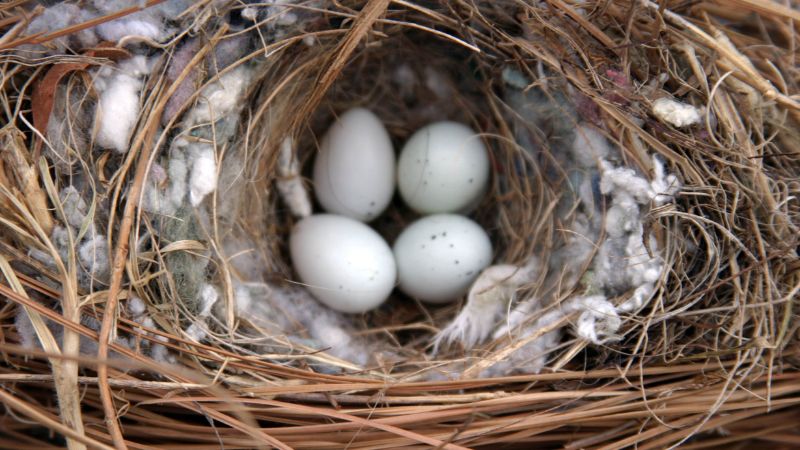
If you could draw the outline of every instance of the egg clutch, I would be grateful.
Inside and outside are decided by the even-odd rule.
[[[487,233],[475,222],[464,215],[477,208],[489,184],[490,162],[487,150],[478,134],[466,125],[447,121],[433,123],[418,130],[408,139],[397,159],[388,132],[378,117],[366,108],[354,108],[339,116],[323,137],[313,168],[313,185],[317,201],[327,213],[308,216],[297,223],[292,231],[289,244],[293,266],[300,279],[317,299],[331,308],[346,313],[361,313],[377,307],[388,298],[395,286],[411,297],[430,303],[444,303],[459,299],[492,259],[492,247]],[[403,201],[413,210],[423,216],[404,228],[391,247],[368,223],[378,217],[390,205],[396,186]]]

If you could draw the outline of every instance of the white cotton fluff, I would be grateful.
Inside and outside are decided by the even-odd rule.
[[[106,239],[103,235],[96,234],[86,238],[80,246],[78,250],[79,260],[82,266],[92,280],[97,280],[104,281],[108,277],[110,268],[108,243]]]
[[[184,331],[187,336],[197,342],[202,342],[208,335],[208,329],[207,320],[211,315],[212,311],[220,298],[220,294],[215,286],[205,282],[200,289],[198,297],[199,310],[194,322],[189,325]]]
[[[638,203],[647,203],[654,195],[651,191],[649,182],[645,179],[637,174],[634,169],[626,167],[616,167],[611,163],[607,161],[601,161],[600,167],[601,173],[600,189],[603,194],[610,195],[614,195],[616,190],[617,195],[624,195],[629,196]]]
[[[204,88],[201,92],[196,105],[187,113],[185,121],[187,126],[209,124],[239,110],[242,104],[241,97],[249,85],[252,75],[252,70],[246,66],[242,65],[225,73],[216,80]]]
[[[151,357],[158,362],[168,364],[175,364],[177,361],[176,357],[171,353],[167,347],[161,344],[155,343],[151,345],[150,354]],[[164,337],[159,335],[154,337],[164,343],[168,340]]]
[[[418,83],[417,75],[408,63],[402,63],[395,68],[391,76],[394,83],[397,87],[401,97],[408,99],[413,98],[414,91]]]
[[[604,227],[609,237],[602,243],[595,259],[593,285],[612,294],[618,294],[626,290],[655,282],[663,271],[663,262],[659,255],[650,255],[644,242],[646,238],[651,249],[655,249],[658,245],[652,235],[644,236],[640,209],[652,202],[659,205],[672,199],[679,189],[680,184],[674,175],[666,175],[662,162],[654,156],[653,161],[655,175],[653,181],[649,182],[629,168],[618,168],[605,161],[601,163],[601,177],[600,188],[603,193],[612,197],[611,206],[607,212]]]
[[[558,344],[562,333],[561,328],[555,328],[530,341],[512,353],[508,357],[483,371],[479,376],[484,377],[504,376],[514,373],[538,373],[545,366],[548,357]],[[563,318],[564,314],[560,309],[556,308],[541,314],[539,299],[533,298],[520,303],[509,316],[507,322],[502,324],[495,332],[493,338],[498,339],[509,338],[514,341],[527,339],[547,328]],[[540,315],[531,323],[526,323],[535,315]]]
[[[594,241],[599,235],[600,228],[606,230],[606,238],[600,243],[587,276],[588,290],[596,295],[572,297],[542,313],[542,300],[534,298],[522,302],[507,316],[506,323],[500,325],[493,334],[496,339],[507,337],[517,340],[533,336],[570,314],[579,313],[573,324],[577,336],[597,346],[618,338],[617,333],[623,323],[621,312],[631,313],[640,310],[652,296],[657,282],[663,273],[664,261],[658,253],[650,255],[645,244],[645,238],[653,252],[658,252],[658,246],[653,235],[643,235],[642,210],[653,204],[657,206],[672,199],[681,186],[675,176],[666,174],[663,161],[653,156],[654,176],[650,182],[630,168],[618,167],[603,159],[599,160],[601,192],[611,198],[611,204],[605,216],[605,221],[576,220],[573,224],[573,231],[562,247],[555,250],[550,258],[550,277],[554,277],[566,286],[572,286],[578,281],[576,277],[594,251]],[[501,361],[484,371],[483,376],[506,375],[513,372],[536,373],[544,367],[548,355],[556,346],[563,331],[559,328],[548,332],[526,344]],[[633,288],[634,293],[617,307],[607,299],[627,292]],[[590,206],[582,203],[583,209]]]
[[[521,72],[515,68],[510,66],[505,66],[502,71],[501,76],[504,82],[508,85],[519,90],[523,90],[527,88],[532,82]]]
[[[652,200],[657,207],[673,200],[675,195],[680,191],[682,185],[675,175],[666,173],[665,167],[663,161],[653,154],[652,159],[654,174],[651,187]]]
[[[294,151],[292,138],[288,137],[282,142],[278,164],[278,171],[279,177],[276,183],[277,188],[281,198],[294,216],[298,218],[306,217],[312,215],[312,209],[310,197],[303,183],[298,160]]]
[[[217,291],[216,287],[205,282],[200,289],[199,298],[200,312],[199,310],[198,316],[204,318],[209,317],[214,306],[220,298],[219,292]]]
[[[263,248],[255,244],[252,239],[246,236],[242,233],[238,233],[227,235],[223,240],[223,249],[226,256],[236,277],[242,280],[255,280],[260,279],[264,272],[273,270],[273,265],[264,257]]]
[[[254,301],[251,286],[244,284],[237,284],[234,289],[235,313],[238,316],[242,316],[246,314],[246,312],[251,310]]]
[[[289,320],[294,319],[307,329],[309,334],[319,347],[334,356],[364,366],[372,356],[372,352],[364,340],[352,335],[351,328],[343,315],[334,311],[318,302],[306,289],[294,286],[286,286],[270,285],[268,300],[271,310],[282,311],[286,313],[277,318],[285,322],[284,327],[291,326]],[[270,316],[271,321],[276,319]],[[257,304],[262,302],[253,302]]]
[[[21,306],[17,306],[17,311],[14,322],[15,328],[19,336],[21,346],[28,349],[33,349],[40,345],[35,329],[26,309]]]
[[[665,173],[664,164],[658,157],[653,156],[654,177],[651,182],[637,174],[635,170],[625,167],[615,167],[607,161],[601,161],[600,166],[601,176],[600,187],[602,194],[619,196],[626,195],[632,197],[638,204],[646,205],[653,200],[657,206],[672,200],[681,187],[679,180],[674,175]]]
[[[143,85],[143,77],[149,73],[148,59],[143,56],[135,56],[122,62],[115,68],[107,66],[98,71],[94,80],[94,86],[100,95],[97,105],[95,118],[96,124],[96,143],[102,147],[115,150],[121,153],[127,152],[130,140],[140,112],[140,92]]]
[[[162,212],[167,209],[168,200],[164,196],[165,185],[168,178],[166,170],[159,163],[153,163],[147,176],[142,195],[142,202],[140,206],[143,210],[153,213],[158,212]]]
[[[217,186],[218,178],[216,156],[212,145],[201,143],[200,144],[190,144],[188,152],[192,167],[189,182],[189,195],[192,206],[196,206],[200,205],[206,196],[216,190]]]
[[[162,363],[169,363],[171,364],[176,362],[175,356],[171,353],[167,347],[159,343],[152,343],[148,340],[142,340],[142,347],[146,349],[149,348],[151,358]],[[149,329],[158,329],[153,319],[144,314],[133,317],[133,321]],[[151,333],[140,327],[134,327],[135,331],[146,336]],[[166,342],[169,340],[165,337],[160,335],[154,335],[154,339],[161,342]]]
[[[580,337],[596,345],[599,345],[616,339],[616,333],[620,327],[622,322],[614,305],[609,302],[605,296],[601,295],[579,297],[571,300],[571,304],[568,310],[582,311],[575,324],[576,334]]]
[[[483,270],[471,287],[467,297],[467,302],[455,319],[448,324],[436,337],[434,343],[434,354],[438,351],[441,344],[460,343],[465,349],[469,349],[485,340],[490,334],[493,327],[501,316],[509,307],[514,298],[515,291],[522,285],[534,281],[539,274],[540,268],[538,258],[533,257],[524,266],[506,265],[495,265]]]
[[[41,33],[46,33],[65,28],[92,19],[93,15],[88,11],[73,3],[62,2],[49,7],[31,21],[25,31],[26,35],[33,35]],[[46,47],[42,45],[22,45],[17,49],[23,56],[39,56],[43,53],[55,54],[64,52],[68,48],[73,47],[78,50],[96,45],[99,41],[93,30],[91,28],[81,30],[71,34],[53,39],[48,42]]]
[[[495,331],[494,338],[499,339],[507,337],[515,341],[524,340],[549,328],[569,315],[576,312],[580,313],[575,321],[575,332],[580,338],[585,339],[595,345],[600,345],[617,338],[616,334],[622,322],[615,307],[602,295],[594,296],[578,296],[568,300],[542,313],[540,300],[533,298],[521,303],[508,317],[507,321]],[[562,326],[547,332],[525,344],[506,358],[480,373],[482,377],[503,376],[513,373],[538,373],[544,368],[549,355],[557,346],[563,331]],[[530,319],[537,316],[531,323]]]
[[[653,294],[655,288],[653,283],[644,283],[635,289],[634,294],[627,300],[619,306],[618,310],[622,312],[631,312],[638,311]]]
[[[578,164],[583,168],[592,168],[597,167],[599,161],[606,159],[613,152],[604,135],[595,128],[585,123],[578,126],[575,131],[575,137],[572,146],[572,154]]]
[[[144,210],[153,213],[167,215],[174,214],[181,205],[186,197],[189,190],[188,181],[190,167],[187,162],[186,148],[190,145],[185,139],[179,138],[173,141],[166,171],[158,164],[153,164],[143,195],[142,206]]]
[[[680,102],[666,97],[662,97],[654,101],[652,105],[652,113],[661,121],[678,128],[685,127],[700,123],[702,119],[701,110],[692,105]]]
[[[147,16],[139,16],[136,18],[125,17],[98,25],[96,29],[99,36],[106,40],[113,42],[117,42],[129,36],[135,36],[158,42],[163,42],[172,34],[168,28],[162,23],[160,19]]]
[[[241,15],[243,18],[252,22],[258,22],[258,9],[252,6],[248,6],[241,10]]]
[[[143,300],[139,297],[133,294],[128,300],[126,304],[127,310],[131,317],[136,317],[140,316],[144,314],[146,310],[146,306]]]
[[[266,8],[266,15],[272,19],[269,24],[273,29],[277,26],[289,26],[295,24],[298,20],[298,16],[294,13],[289,5],[296,3],[297,0],[270,0],[264,3],[274,5]]]
[[[175,19],[194,2],[188,0],[168,0],[159,4],[147,7],[141,11],[101,24],[96,27],[97,34],[106,40],[117,42],[127,37],[139,37],[163,43],[176,32],[177,28],[169,25],[167,21]],[[131,7],[132,2],[128,0],[121,1],[105,0],[94,0],[93,5],[101,14],[107,14]]]
[[[182,204],[187,194],[187,181],[189,170],[184,151],[177,147],[172,153],[169,162],[168,171],[167,169],[169,183],[168,194],[168,201],[173,211]],[[176,147],[180,145],[180,142],[177,142]]]
[[[65,216],[66,221],[74,230],[76,232],[81,228],[86,218],[88,208],[86,203],[83,199],[81,195],[74,186],[68,186],[59,191],[59,196]]]
[[[147,6],[147,2],[143,0],[92,0],[92,6],[100,12],[106,14],[118,11],[132,6],[147,7],[143,11],[131,15],[136,16],[145,13],[156,14],[162,17],[175,18],[194,3],[194,0],[167,0],[152,6]]]
[[[188,327],[186,328],[185,333],[189,338],[196,342],[200,342],[204,341],[207,336],[207,332],[205,328],[205,322],[197,322],[193,323]]]

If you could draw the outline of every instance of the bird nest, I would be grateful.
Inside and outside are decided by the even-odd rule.
[[[797,9],[777,2],[519,1],[436,2],[372,1],[192,2],[173,0],[132,7],[116,1],[1,8],[4,120],[0,166],[0,259],[3,333],[2,446],[138,447],[447,448],[544,445],[589,448],[712,446],[743,441],[796,442],[800,383],[795,298],[800,285],[800,165],[797,158],[800,119],[794,29],[800,21]],[[396,149],[425,124],[446,119],[471,125],[490,151],[491,188],[471,217],[488,232],[494,247],[493,265],[478,275],[468,295],[451,305],[429,305],[396,291],[382,307],[361,315],[339,314],[316,301],[294,274],[287,242],[294,224],[315,209],[310,173],[320,138],[338,115],[353,107],[369,108],[385,123]],[[390,242],[418,216],[397,199],[370,225]]]

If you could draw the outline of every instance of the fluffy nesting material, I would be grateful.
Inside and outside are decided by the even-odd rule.
[[[142,299],[136,295],[132,295],[127,301],[126,306],[129,315],[134,316],[140,316],[144,314],[146,310],[146,305]]]
[[[200,310],[198,316],[202,318],[210,317],[212,309],[220,298],[219,292],[217,290],[212,284],[204,284],[200,291]]]
[[[508,320],[499,327],[492,336],[496,339],[508,339],[512,342],[520,340],[532,340],[515,351],[507,358],[484,370],[479,376],[486,377],[503,376],[517,372],[530,373],[537,373],[544,367],[548,356],[557,346],[561,336],[560,328],[550,331],[544,331],[563,318],[563,313],[559,310],[550,310],[541,315],[539,299],[533,298],[521,304],[508,316]],[[531,317],[539,316],[531,323]],[[540,336],[532,339],[535,334]]]
[[[273,285],[265,285],[264,291],[266,295],[260,298],[254,298],[250,308],[246,311],[248,319],[274,323],[277,318],[282,329],[292,331],[295,327],[293,320],[303,326],[312,340],[312,345],[336,357],[364,366],[369,362],[374,353],[363,340],[354,336],[352,325],[340,314],[319,303],[307,290],[301,287]],[[296,331],[290,334],[297,335]]]
[[[176,18],[194,2],[187,0],[169,0],[138,12],[96,26],[96,33],[105,40],[116,42],[128,37],[138,37],[157,42],[162,43],[175,34],[177,28],[170,25],[168,21]],[[94,0],[93,5],[99,13],[104,15],[132,7],[132,1]]]
[[[504,312],[511,309],[511,305],[514,300],[516,290],[522,285],[533,282],[539,275],[541,267],[538,258],[532,257],[527,264],[521,267],[513,265],[495,265],[483,270],[471,287],[467,297],[467,303],[454,320],[436,336],[434,343],[434,354],[438,351],[440,344],[460,343],[467,348],[471,348],[485,340],[491,333],[498,320]]]
[[[199,143],[190,145],[188,151],[192,167],[189,182],[189,197],[191,205],[195,207],[201,204],[206,196],[216,190],[218,178],[216,156],[212,145],[203,143]]]
[[[196,342],[200,342],[204,341],[208,333],[208,328],[207,321],[211,314],[220,297],[219,293],[213,285],[206,283],[201,287],[199,295],[199,300],[198,304],[200,309],[194,322],[190,324],[185,331],[185,334]]]
[[[285,138],[281,146],[280,155],[278,163],[278,171],[279,177],[276,182],[277,189],[281,198],[294,216],[298,218],[306,217],[312,215],[312,207],[310,197],[308,192],[303,184],[302,178],[300,172],[300,166],[293,148],[293,140],[290,138]]]
[[[104,67],[98,71],[94,79],[94,86],[100,95],[95,115],[96,127],[96,143],[104,148],[112,149],[120,153],[127,152],[130,140],[140,112],[140,92],[144,82],[143,77],[150,72],[148,59],[143,56],[135,56],[118,64],[116,68],[109,66]]]
[[[169,213],[173,212],[182,204],[187,192],[187,184],[189,169],[189,165],[187,161],[185,152],[181,147],[189,146],[186,141],[180,140],[175,142],[175,149],[172,153],[167,172],[169,184],[167,202],[169,202],[166,211]]]
[[[652,105],[652,113],[661,121],[678,128],[694,125],[700,123],[702,119],[702,115],[700,110],[692,105],[680,102],[669,98],[663,97],[654,101]]]
[[[208,73],[215,75],[221,72],[239,60],[253,49],[252,40],[249,34],[238,34],[218,41],[214,46],[213,51],[207,59],[206,65]]]
[[[36,333],[29,315],[25,308],[20,306],[17,310],[14,320],[16,330],[19,335],[20,343],[24,348],[41,350],[43,349]],[[96,358],[98,350],[98,346],[96,341],[80,334],[78,354]],[[64,332],[64,327],[57,323],[48,320],[43,316],[47,327],[57,343],[62,344]],[[94,331],[99,331],[101,326],[100,322],[94,318],[89,316],[82,316],[80,321],[82,325]],[[128,348],[133,348],[130,338],[119,336],[114,339],[115,344]],[[123,356],[112,350],[109,354],[109,358],[120,358]]]
[[[600,161],[606,159],[612,154],[612,150],[606,138],[595,127],[584,123],[579,125],[575,131],[575,137],[573,142],[571,151],[578,165],[582,168],[593,168],[597,167]]]
[[[161,17],[172,18],[176,18],[195,2],[192,0],[167,0],[149,7],[143,11]],[[137,2],[129,0],[92,0],[92,6],[100,12],[104,14],[108,14],[114,12],[134,6],[145,6],[146,1],[140,0]]]
[[[580,195],[562,210],[567,211],[577,207],[578,212],[567,239],[554,249],[540,290],[546,296],[524,299],[508,314],[515,287],[536,280],[542,269],[538,264],[528,264],[528,271],[510,265],[498,265],[487,268],[473,285],[466,308],[437,336],[437,342],[458,342],[468,349],[480,342],[494,330],[494,339],[531,340],[486,371],[481,376],[500,376],[515,372],[531,373],[540,371],[555,348],[567,323],[557,324],[570,314],[578,314],[573,324],[575,335],[597,345],[616,339],[616,334],[623,322],[619,312],[633,313],[645,305],[663,271],[663,260],[658,254],[658,247],[653,235],[644,235],[643,217],[650,205],[659,205],[671,200],[680,187],[676,177],[666,173],[662,161],[653,157],[654,173],[650,182],[633,169],[616,165],[609,160],[617,153],[596,129],[584,124],[579,126],[570,147],[571,158],[562,158],[562,164],[574,164],[582,175],[575,183]],[[590,270],[583,279],[583,288],[592,295],[577,295],[553,306],[552,292],[578,285],[582,272],[593,254]],[[611,201],[605,216],[597,209],[604,203],[595,201],[593,180],[599,177],[597,189]],[[617,308],[609,299],[634,289],[634,294]],[[604,232],[607,237],[598,244],[594,243]],[[645,238],[654,254],[650,255],[644,244]]]
[[[37,347],[39,342],[32,322],[25,308],[18,306],[18,309],[14,319],[15,329],[19,336],[19,342],[22,347],[30,349]]]
[[[97,26],[97,32],[100,37],[111,42],[116,42],[130,36],[137,37],[158,42],[163,42],[172,34],[171,29],[166,27],[164,24],[148,18],[131,18],[125,17],[101,24]]]
[[[87,236],[78,248],[78,255],[80,264],[84,272],[89,278],[86,283],[95,284],[98,282],[105,283],[110,273],[109,251],[107,239],[102,235],[95,234]]]
[[[176,139],[173,143],[166,173],[160,165],[154,164],[151,168],[151,174],[144,194],[142,206],[148,212],[165,215],[172,215],[183,205],[187,198],[191,206],[198,207],[208,195],[217,189],[218,177],[218,167],[216,159],[216,154],[212,145],[204,142],[189,142],[184,139]]]
[[[56,225],[51,232],[50,239],[58,253],[58,257],[65,263],[69,260],[70,250],[75,250],[78,267],[78,282],[81,288],[88,289],[99,284],[107,283],[110,272],[110,256],[107,240],[104,235],[99,233],[93,219],[88,216],[89,208],[85,200],[77,189],[73,185],[62,188],[59,195],[66,221],[65,225]],[[52,255],[46,252],[36,249],[31,249],[28,254],[35,259],[54,269],[56,265]]]
[[[127,309],[133,321],[147,328],[154,329],[158,329],[153,319],[147,313],[144,303],[139,298],[134,296],[128,302]],[[142,340],[138,348],[142,350],[156,361],[163,363],[174,364],[177,358],[170,352],[168,348],[159,343],[152,343],[148,340]],[[150,333],[139,327],[133,327],[137,332],[148,337]],[[154,335],[154,339],[167,343],[168,339],[160,335]],[[135,348],[136,336],[130,338],[131,343],[129,348]]]
[[[260,280],[264,272],[276,270],[273,264],[262,254],[263,247],[258,246],[250,239],[237,233],[225,237],[223,243],[224,252],[236,276],[241,280]]]
[[[241,98],[248,87],[252,76],[252,69],[243,65],[227,72],[202,90],[198,99],[197,105],[186,114],[185,122],[187,127],[210,124],[239,110],[242,105]]]
[[[59,196],[65,215],[66,222],[76,231],[82,228],[88,212],[88,208],[86,203],[77,189],[73,186],[68,186],[59,191]]]
[[[621,325],[622,322],[614,305],[603,295],[577,297],[569,305],[568,312],[577,311],[581,312],[576,322],[575,329],[577,335],[582,338],[596,345],[602,344],[616,338],[615,334]]]
[[[266,28],[274,33],[276,39],[280,39],[286,35],[286,28],[291,27],[301,22],[306,19],[309,13],[302,10],[293,8],[292,5],[302,3],[297,0],[268,0],[259,4],[263,6],[256,6],[253,4],[242,10],[242,17],[248,20],[255,22],[261,20],[265,22]],[[320,1],[303,1],[303,6],[310,8],[319,8],[323,6]]]
[[[26,34],[31,35],[50,32],[61,29],[90,20],[93,16],[92,12],[72,3],[63,2],[45,9],[42,14],[32,20],[26,30]],[[43,56],[42,53],[49,54],[55,54],[64,53],[67,49],[74,48],[79,49],[94,46],[99,42],[93,30],[85,29],[75,33],[71,33],[67,36],[63,36],[52,40],[47,43],[47,47],[39,45],[25,45],[20,47],[19,51],[24,56]]]
[[[17,52],[23,56],[42,56],[46,54],[64,54],[68,49],[79,53],[83,49],[95,46],[102,40],[117,42],[129,37],[133,37],[163,43],[179,29],[168,24],[194,3],[189,0],[169,0],[129,15],[72,33],[52,40],[42,45],[22,45]],[[31,21],[26,30],[26,35],[32,35],[60,30],[135,6],[132,1],[117,1],[95,0],[90,5],[65,2],[60,2],[47,8],[39,15]]]
[[[596,345],[600,345],[616,338],[615,334],[623,322],[617,312],[617,308],[602,295],[578,296],[570,299],[561,304],[549,309],[542,309],[540,300],[536,298],[521,304],[509,315],[507,322],[497,329],[494,335],[495,339],[507,338],[512,342],[520,340],[531,340],[514,352],[507,358],[482,372],[481,377],[505,376],[514,373],[538,373],[546,365],[548,355],[556,349],[563,333],[563,327],[557,324],[570,314],[579,313],[574,325],[576,335]]]
[[[88,112],[94,109],[94,101],[91,96],[87,95],[86,89],[82,83],[70,83],[60,83],[54,97],[53,108],[47,123],[46,136],[48,141],[45,147],[55,166],[67,173],[75,162],[88,151],[89,145],[92,115]]]

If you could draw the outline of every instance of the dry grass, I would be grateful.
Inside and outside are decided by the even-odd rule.
[[[92,23],[33,37],[21,34],[31,15],[19,1],[0,6],[3,126],[0,165],[0,295],[6,299],[0,306],[0,398],[6,409],[0,425],[0,448],[45,448],[66,441],[70,447],[155,448],[458,448],[473,447],[662,448],[682,443],[686,448],[763,445],[788,448],[800,444],[800,350],[796,300],[800,291],[800,98],[797,43],[798,5],[792,1],[597,1],[582,15],[571,0],[474,2],[434,2],[427,6],[401,0],[373,0],[327,5],[305,34],[266,44],[237,63],[260,61],[260,72],[249,93],[236,146],[249,157],[242,171],[241,204],[233,217],[215,216],[205,238],[165,244],[148,237],[149,218],[137,205],[147,172],[179,121],[178,115],[161,129],[162,111],[175,89],[157,68],[145,87],[143,115],[126,156],[74,154],[80,170],[93,175],[94,200],[110,238],[113,265],[110,282],[86,293],[78,288],[76,256],[61,258],[50,239],[50,227],[65,216],[57,194],[72,176],[42,157],[40,81],[82,83],[86,68],[121,56],[107,50],[30,60],[6,50],[71,34]],[[411,304],[360,318],[359,332],[385,343],[397,357],[366,369],[267,335],[273,354],[253,351],[254,338],[231,313],[220,322],[208,344],[194,344],[180,330],[192,315],[166,262],[169,254],[210,251],[215,275],[232,303],[231,279],[236,276],[221,243],[233,229],[257,241],[271,279],[289,278],[284,237],[293,222],[273,193],[279,145],[286,135],[294,138],[301,160],[312,158],[315,139],[335,114],[352,105],[369,105],[387,120],[390,133],[400,141],[428,120],[387,80],[401,62],[420,72],[428,65],[455,76],[449,101],[434,105],[440,115],[474,124],[492,146],[496,181],[477,218],[493,235],[501,260],[519,262],[536,249],[544,258],[569,226],[551,214],[561,189],[539,174],[560,172],[555,157],[531,158],[515,143],[515,127],[528,127],[530,139],[544,143],[548,130],[534,129],[503,102],[501,72],[508,64],[527,74],[548,96],[570,95],[583,119],[602,123],[630,165],[650,173],[649,152],[661,155],[686,184],[676,203],[650,211],[648,224],[664,247],[669,268],[651,305],[626,323],[621,341],[596,349],[574,339],[563,341],[544,374],[425,382],[424,372],[457,360],[471,375],[502,359],[523,342],[496,341],[466,355],[456,350],[438,360],[426,353],[429,337],[451,318],[456,307],[431,310]],[[711,119],[693,130],[675,130],[647,115],[651,101],[669,93],[709,110]],[[204,45],[178,78],[185,78],[219,42],[235,34],[217,21],[211,2],[198,2],[184,20],[187,29],[206,30]],[[162,335],[179,359],[179,365],[162,365],[109,339],[119,333],[154,342]],[[135,293],[156,311],[159,330],[143,328],[119,313],[118,305]],[[37,351],[22,346],[13,322],[16,308],[27,308],[42,347]],[[411,216],[397,206],[377,225],[389,237]],[[32,247],[54,256],[55,268],[42,265],[27,255]],[[312,368],[319,361],[342,368],[342,375],[321,374]],[[78,352],[80,339],[99,343],[92,356]],[[80,316],[93,316],[103,324],[98,332],[80,323]],[[63,325],[63,342],[54,337],[46,322]],[[135,244],[147,237],[153,245],[140,253]],[[310,35],[317,41],[311,48],[301,42]],[[163,46],[170,54],[177,39]]]

